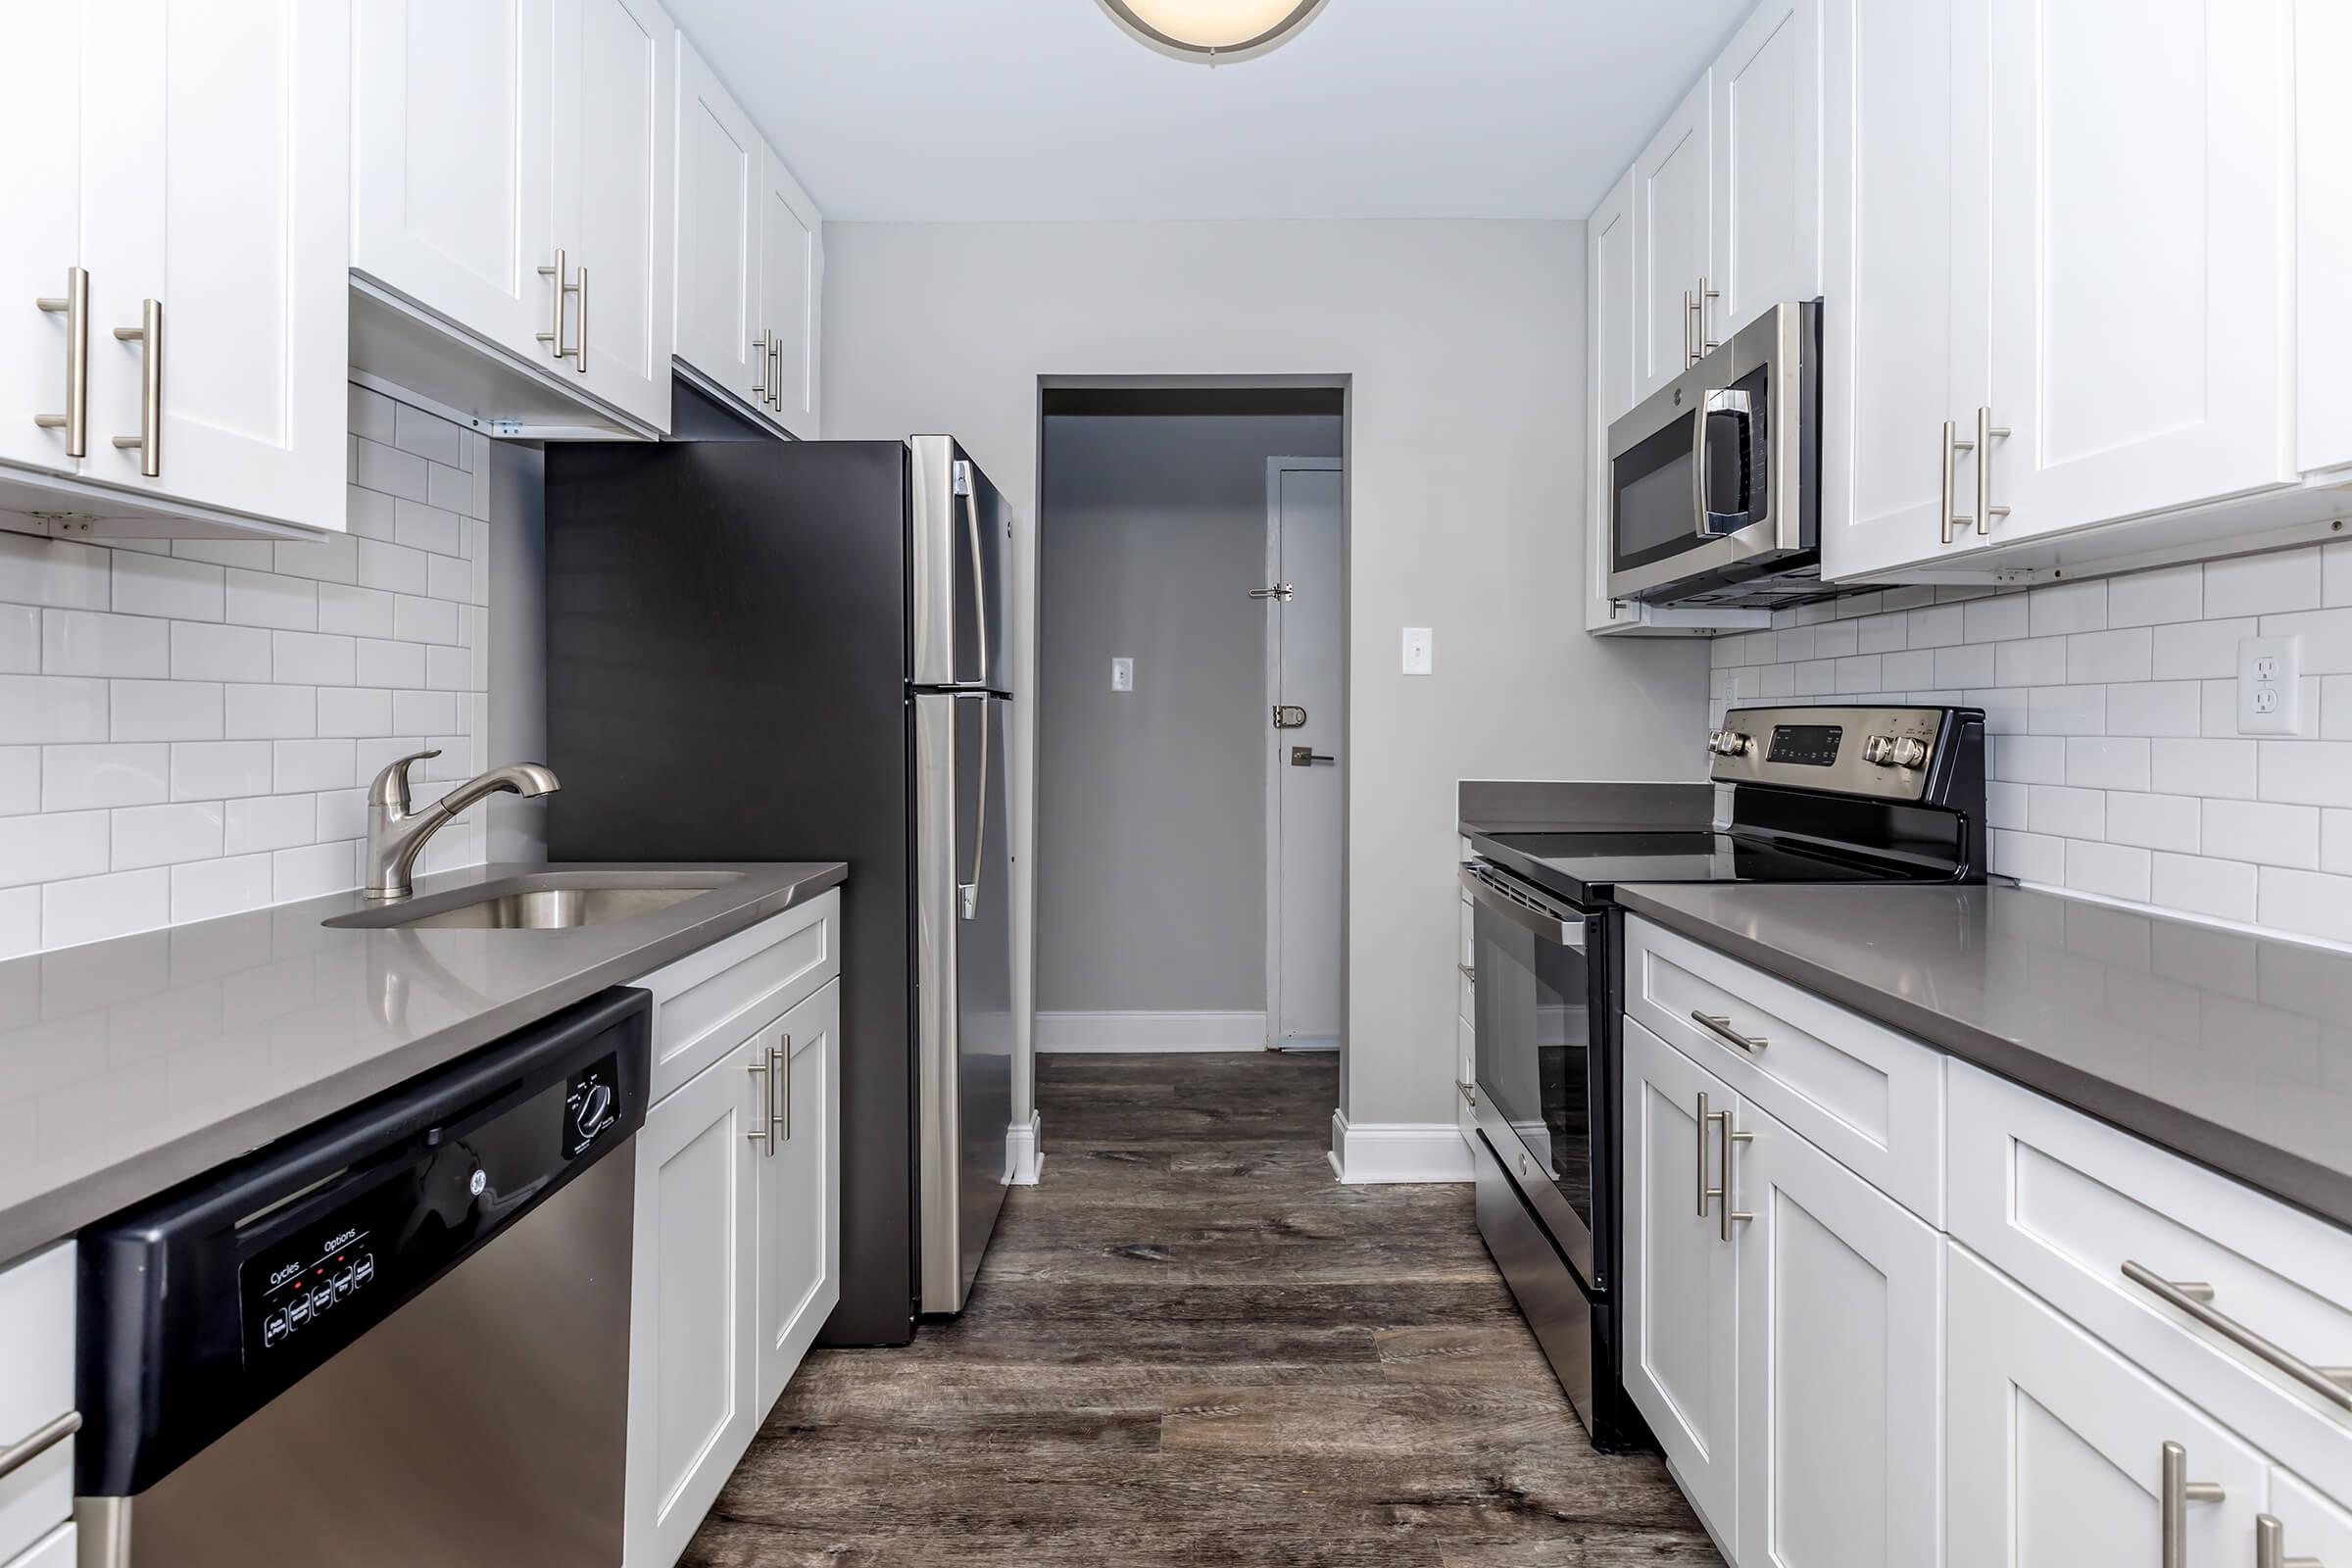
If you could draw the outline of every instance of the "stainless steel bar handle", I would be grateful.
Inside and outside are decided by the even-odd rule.
[[[777,412],[782,413],[784,405],[782,382],[783,369],[782,353],[782,341],[779,335],[770,334],[768,348],[770,364],[768,395],[771,407]]]
[[[1946,466],[1952,488],[1956,489],[1956,474],[1952,474],[1958,452],[1982,452],[1978,440],[1957,437],[1956,426],[1947,420],[1947,444]],[[1944,543],[1948,544],[1957,533],[1979,520],[1974,514],[1952,513],[1951,504],[1948,500],[1945,509],[1947,516]],[[1983,460],[1979,457],[1980,487],[1982,480]]]
[[[773,1154],[773,1094],[771,1077],[772,1050],[762,1050],[758,1059],[747,1064],[746,1072],[760,1079],[759,1111],[747,1136],[748,1140],[764,1146],[765,1152]]]
[[[19,1442],[0,1449],[0,1479],[4,1479],[58,1444],[75,1434],[84,1423],[78,1410],[72,1410],[46,1423]]]
[[[958,885],[960,918],[968,922],[977,918],[987,839],[990,737],[992,718],[984,707],[981,712],[979,766],[970,881]],[[957,692],[957,700],[987,701],[987,694]]]
[[[2255,1525],[2256,1540],[2255,1568],[2327,1568],[2321,1559],[2306,1556],[2290,1557],[2285,1555],[2284,1526],[2278,1519],[2266,1513],[2257,1515]]]
[[[1956,423],[1947,419],[1942,426],[1939,494],[1939,524],[1940,542],[1947,547],[1955,537],[1955,517],[1954,514]]]
[[[1467,1103],[1474,1107],[1478,1104],[1478,1093],[1474,1082],[1463,1080],[1457,1080],[1457,1091]]]
[[[1708,287],[1707,280],[1702,274],[1698,281],[1698,289],[1694,297],[1698,316],[1695,335],[1699,348],[1699,357],[1703,358],[1704,354],[1720,347],[1722,343],[1707,336],[1707,301],[1720,298],[1720,291]]]
[[[1979,407],[1974,447],[1977,454],[1978,472],[1976,529],[1980,536],[1989,536],[1993,517],[2009,515],[2011,509],[2006,506],[1995,506],[1990,499],[1991,440],[1998,438],[2006,438],[2012,433],[2010,427],[1992,425],[1989,407]]]
[[[2180,1311],[2262,1360],[2339,1409],[2352,1411],[2352,1369],[2324,1367],[2308,1362],[2209,1304],[2214,1294],[2211,1287],[2200,1282],[2168,1280],[2134,1260],[2126,1259],[2122,1265],[2123,1275]]]
[[[775,1067],[770,1079],[778,1086],[781,1108],[778,1118],[781,1130],[781,1142],[789,1142],[793,1135],[793,1098],[791,1060],[793,1049],[793,1037],[787,1032],[781,1037],[779,1045],[772,1049]]]
[[[67,269],[66,294],[61,297],[35,299],[37,308],[46,313],[63,313],[66,317],[67,353],[66,381],[67,411],[64,415],[35,415],[34,423],[41,428],[63,428],[66,432],[66,456],[77,459],[87,457],[89,274],[84,269],[74,265]]]
[[[1477,970],[1474,965],[1463,963],[1457,963],[1457,968],[1463,978],[1473,984],[1477,982]]]
[[[1694,1172],[1695,1215],[1702,1219],[1706,1216],[1709,1201],[1721,1195],[1721,1189],[1709,1185],[1707,1178],[1707,1134],[1718,1113],[1709,1110],[1710,1096],[1701,1090],[1696,1096],[1696,1117],[1694,1129],[1695,1167]]]
[[[159,301],[151,298],[142,301],[142,321],[139,327],[115,327],[114,336],[120,341],[140,343],[142,350],[141,405],[141,434],[135,437],[115,435],[113,444],[118,450],[139,451],[141,475],[154,478],[160,474],[160,428],[162,378],[162,309]]]
[[[587,355],[589,324],[589,270],[583,263],[577,270],[575,290],[578,300],[578,331],[574,348],[576,372],[586,375],[588,368]]]
[[[768,402],[768,375],[771,359],[768,347],[769,334],[764,330],[752,340],[748,346],[757,353],[757,378],[751,390],[763,404]]]
[[[1718,1124],[1721,1137],[1720,1153],[1723,1183],[1714,1192],[1720,1202],[1720,1238],[1727,1243],[1732,1240],[1732,1227],[1735,1222],[1752,1221],[1754,1214],[1737,1210],[1734,1144],[1753,1142],[1754,1133],[1734,1130],[1731,1111],[1712,1112],[1709,1119]]]
[[[1683,295],[1682,318],[1683,336],[1683,362],[1686,367],[1694,362],[1696,357],[1692,350],[1691,324],[1692,299],[1690,291],[1686,290]]]
[[[565,316],[564,307],[566,296],[574,292],[574,286],[566,280],[566,251],[558,248],[554,266],[541,266],[536,269],[538,275],[553,280],[551,329],[535,334],[536,340],[549,345],[553,356],[561,361],[567,353],[563,338]]]
[[[1710,1014],[1693,1008],[1690,1014],[1692,1020],[1726,1042],[1751,1054],[1766,1049],[1770,1042],[1765,1037],[1750,1037],[1740,1034],[1732,1028],[1730,1016]]]
[[[2162,1447],[2160,1489],[2162,1568],[2187,1568],[2186,1508],[2190,1502],[2213,1503],[2226,1500],[2225,1488],[2215,1483],[2188,1481],[2186,1449],[2179,1443],[2167,1441]]]

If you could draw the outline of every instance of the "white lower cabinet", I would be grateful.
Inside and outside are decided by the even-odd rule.
[[[2326,1565],[2352,1563],[2352,1513],[2327,1500],[2310,1484],[2288,1470],[2274,1466],[2271,1471],[2267,1518],[2257,1522],[2257,1544],[2271,1550],[2274,1557],[2256,1556],[2257,1568],[2284,1568],[2298,1558]]]
[[[1949,1255],[1947,1560],[1954,1565],[2003,1564],[2015,1568],[2084,1568],[2091,1564],[2219,1567],[2251,1561],[2255,1520],[2265,1505],[2269,1466],[2251,1447],[1956,1245]]]
[[[77,1555],[77,1540],[75,1527],[69,1523],[59,1527],[8,1563],[5,1568],[74,1568]]]
[[[730,1050],[651,1108],[639,1137],[632,1292],[624,1562],[631,1568],[666,1568],[677,1560],[839,1298],[839,980],[835,979],[780,1015],[771,1015]]]
[[[0,1450],[15,1459],[0,1476],[0,1560],[13,1568],[36,1563],[46,1568],[71,1564],[74,1447],[74,1428],[76,1274],[74,1244],[69,1241],[0,1269]]]
[[[1626,1379],[1687,1494],[1725,1551],[1740,1563],[1833,1568],[1939,1562],[1942,1238],[1788,1127],[1740,1099],[1722,1080],[1631,1019],[1626,1021]]]

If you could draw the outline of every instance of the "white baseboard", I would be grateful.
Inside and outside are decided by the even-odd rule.
[[[1333,1111],[1331,1160],[1339,1180],[1346,1184],[1421,1183],[1467,1183],[1474,1179],[1470,1151],[1456,1123],[1350,1124],[1343,1111]]]
[[[1267,1015],[1262,1011],[1041,1011],[1035,1016],[1035,1050],[1042,1054],[1111,1053],[1190,1053],[1262,1051],[1266,1044]]]
[[[1013,1124],[1007,1131],[1007,1173],[1005,1178],[1007,1185],[1037,1185],[1044,1156],[1042,1146],[1042,1113],[1034,1111],[1027,1124]]]

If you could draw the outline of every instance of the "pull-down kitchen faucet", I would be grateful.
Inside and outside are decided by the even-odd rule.
[[[383,902],[407,898],[413,893],[412,868],[422,847],[439,828],[468,807],[494,793],[511,792],[527,798],[547,795],[562,787],[554,772],[541,764],[519,763],[494,768],[457,786],[433,805],[413,813],[410,805],[408,770],[410,763],[441,756],[436,748],[397,759],[380,771],[369,788],[366,897]]]

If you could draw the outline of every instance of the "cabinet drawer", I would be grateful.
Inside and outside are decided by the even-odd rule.
[[[74,1411],[76,1281],[74,1245],[68,1241],[0,1270],[0,1453],[27,1444],[37,1445]],[[53,1439],[0,1479],[0,1562],[8,1562],[40,1543],[45,1549],[55,1547],[47,1538],[69,1519],[73,1509],[74,1439],[68,1432]],[[30,1561],[71,1563],[71,1552],[58,1558],[52,1548],[48,1558],[35,1554]]]
[[[1626,1012],[1931,1224],[1941,1227],[1943,1207],[1943,1054],[1791,985],[1642,920],[1627,920]],[[1701,1015],[1727,1021],[1723,1028],[1761,1045],[1741,1049],[1699,1020]]]
[[[651,1100],[657,1103],[741,1042],[749,1031],[811,995],[839,973],[840,894],[837,890],[686,956],[637,982],[654,995]]]
[[[1477,960],[1474,906],[1466,898],[1459,903],[1459,950],[1457,962],[1474,968]]]
[[[1954,1062],[1950,1074],[1950,1234],[2294,1470],[2332,1489],[2339,1501],[2352,1501],[2352,1410],[2298,1382],[2284,1362],[2294,1358],[2311,1367],[2352,1364],[2352,1235],[1993,1075]],[[2210,1299],[2184,1301],[2124,1272],[2129,1263],[2161,1280],[2210,1287]],[[2236,1342],[2199,1306],[2273,1347],[2270,1356]]]
[[[1475,999],[1475,968],[1470,964],[1457,965],[1456,982],[1457,986],[1457,1015],[1466,1029],[1474,1026],[1476,1017]]]

